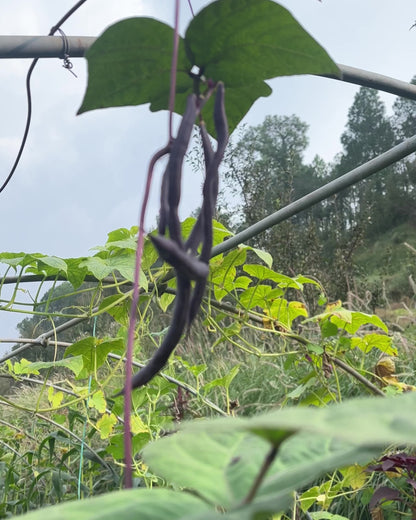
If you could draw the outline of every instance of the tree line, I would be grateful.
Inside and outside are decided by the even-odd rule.
[[[376,90],[362,87],[356,94],[348,113],[347,123],[341,137],[342,150],[330,164],[317,155],[309,164],[305,163],[304,154],[308,145],[308,125],[297,116],[267,116],[262,124],[248,128],[230,148],[227,156],[223,195],[219,218],[237,231],[255,223],[268,215],[384,152],[403,140],[416,134],[416,103],[399,97],[394,103],[392,117],[387,115],[385,106]],[[416,213],[416,158],[411,157],[383,170],[311,208],[272,228],[253,239],[255,245],[266,249],[272,254],[277,270],[291,275],[300,273],[315,276],[328,287],[333,297],[346,297],[354,278],[361,270],[354,260],[358,252],[369,246],[390,231],[404,224],[414,225]],[[230,194],[237,204],[230,208]],[[411,83],[416,84],[416,76]]]

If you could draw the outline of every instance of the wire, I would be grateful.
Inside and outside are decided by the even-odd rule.
[[[31,88],[30,84],[31,76],[39,58],[35,58],[32,62],[28,70],[26,78],[27,106],[27,112],[26,123],[24,132],[20,147],[13,165],[8,176],[0,188],[0,194],[4,190],[12,178],[19,163],[25,146],[28,135],[31,122],[32,110]],[[48,35],[49,36],[53,36],[59,29],[62,24],[80,7],[88,0],[79,0],[58,22],[55,26],[52,27]]]
[[[188,4],[190,11],[192,15],[192,17],[195,17],[195,15],[192,5],[191,0],[188,0]]]

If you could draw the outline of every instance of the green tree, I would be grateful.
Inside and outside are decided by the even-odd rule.
[[[401,97],[396,99],[393,105],[393,114],[392,123],[397,136],[401,140],[416,135],[416,101]],[[411,84],[416,85],[416,75],[411,79]]]
[[[231,146],[226,161],[226,185],[238,202],[238,206],[232,211],[240,226],[245,227],[254,223],[317,188],[323,181],[326,171],[325,163],[318,156],[310,166],[304,163],[303,155],[308,145],[307,131],[309,127],[295,115],[289,116],[267,116],[262,124],[246,129],[235,146]],[[318,215],[322,209],[316,208],[295,216],[289,221],[270,229],[253,239],[256,246],[267,248],[272,254],[280,271],[294,274],[305,270],[310,274],[319,274],[320,243],[316,238],[319,233],[319,226],[313,218],[314,212]]]
[[[343,148],[334,169],[334,176],[336,177],[347,172],[377,156],[395,145],[396,137],[390,120],[386,114],[385,104],[381,101],[377,91],[362,87],[355,96],[354,101],[349,110],[346,128],[341,137]],[[340,194],[338,198],[337,210],[342,212],[344,216],[345,230],[360,229],[368,237],[373,237],[389,228],[391,220],[391,207],[388,207],[388,202],[391,198],[388,190],[395,173],[393,167],[386,169],[359,183],[345,192]]]
[[[396,171],[401,181],[395,184],[395,190],[400,189],[398,204],[398,210],[400,210],[402,218],[411,221],[415,220],[416,214],[416,163],[415,156],[413,153],[410,157],[402,161],[397,166]],[[416,135],[416,101],[398,97],[393,106],[393,114],[392,123],[399,141]],[[414,76],[410,83],[416,85],[416,76]]]

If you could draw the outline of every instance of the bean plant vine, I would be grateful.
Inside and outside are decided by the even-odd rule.
[[[0,253],[0,261],[18,273],[13,297],[5,306],[18,307],[18,286],[29,275],[42,282],[66,280],[81,293],[85,282],[97,281],[88,307],[77,314],[53,311],[53,292],[44,302],[37,302],[32,315],[53,318],[72,317],[76,322],[110,314],[122,331],[113,337],[83,337],[72,344],[56,339],[66,324],[56,326],[21,345],[19,353],[34,344],[66,350],[59,361],[13,361],[9,355],[1,359],[9,370],[5,376],[41,386],[48,402],[19,407],[59,428],[59,421],[66,421],[63,410],[73,407],[60,436],[49,435],[37,452],[40,459],[48,442],[51,454],[57,437],[80,440],[73,430],[82,409],[89,418],[91,431],[87,453],[113,483],[117,481],[117,471],[93,445],[94,433],[109,442],[104,453],[124,462],[124,487],[133,488],[133,469],[150,489],[119,491],[80,503],[62,504],[48,510],[51,518],[89,518],[98,511],[128,520],[139,512],[151,520],[162,518],[205,520],[270,517],[291,507],[295,510],[301,499],[292,492],[308,485],[326,472],[375,459],[389,443],[414,444],[415,418],[415,394],[387,398],[384,390],[393,381],[380,372],[375,379],[351,362],[352,353],[359,353],[363,359],[373,350],[390,357],[397,353],[385,324],[377,316],[345,309],[340,301],[328,303],[319,282],[301,275],[289,277],[274,271],[270,254],[245,245],[213,257],[213,247],[223,245],[233,234],[213,219],[219,187],[219,169],[230,134],[258,98],[272,93],[266,80],[277,76],[306,73],[337,75],[339,70],[323,48],[297,23],[287,10],[271,0],[215,0],[193,17],[183,37],[179,33],[179,0],[175,1],[174,28],[151,18],[131,18],[109,27],[87,53],[89,73],[88,85],[79,113],[93,109],[149,103],[151,111],[168,110],[168,140],[150,159],[138,228],[113,230],[94,256],[78,259],[62,259],[40,254]],[[172,375],[168,361],[177,345],[193,334],[192,326],[201,307],[205,315],[204,325],[216,338],[211,351],[225,342],[245,354],[275,360],[286,357],[285,369],[305,362],[311,371],[279,404],[302,399],[302,404],[338,403],[328,408],[290,407],[249,418],[231,417],[239,402],[232,402],[229,389],[241,367],[237,364],[224,375],[201,385],[205,364],[193,364],[182,351],[176,358],[193,378],[194,386]],[[181,222],[178,215],[184,159],[196,124],[202,144],[205,171],[199,215]],[[164,156],[169,156],[162,180],[158,228],[145,236],[144,221],[155,164]],[[342,403],[338,371],[344,372],[377,397]],[[166,419],[156,405],[172,387],[176,390],[175,413],[177,433],[165,436]],[[173,313],[169,326],[157,332],[150,329],[151,301],[157,299],[164,312],[173,301]],[[192,395],[201,406],[226,418],[181,423]],[[75,379],[65,391],[63,385],[38,379],[39,371],[59,368],[71,371]],[[148,337],[154,349],[147,364],[132,363],[136,334]],[[245,338],[243,329],[282,343],[282,351],[265,351]],[[305,285],[317,292],[319,313],[309,313],[302,296]],[[223,388],[225,407],[209,399],[211,389]],[[114,385],[114,375],[125,359],[125,382]],[[175,138],[173,128],[174,111],[182,118]],[[131,410],[147,408],[147,424],[138,412],[131,418]],[[91,390],[81,385],[80,380],[93,375]],[[76,452],[75,448],[62,455],[63,467]],[[18,408],[9,397],[1,397],[1,405]],[[34,520],[45,514],[41,511],[28,514]],[[13,278],[6,276],[1,281],[1,288]],[[139,371],[132,377],[132,365],[139,365]],[[315,383],[321,391],[307,391]],[[162,479],[172,487],[160,487]],[[55,420],[44,414],[55,412]],[[119,425],[124,428],[122,443]],[[313,332],[304,335],[302,327]]]

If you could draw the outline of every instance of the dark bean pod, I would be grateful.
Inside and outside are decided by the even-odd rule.
[[[206,263],[202,262],[196,257],[186,253],[177,243],[170,239],[159,235],[149,236],[158,251],[162,259],[171,265],[179,273],[190,280],[206,280],[209,273],[209,268]]]
[[[180,199],[183,161],[188,147],[197,113],[197,99],[195,95],[188,96],[186,109],[176,138],[171,145],[170,157],[162,180],[159,228],[159,235],[150,237],[161,257],[175,269],[177,281],[177,290],[172,321],[165,338],[148,363],[132,379],[132,388],[138,388],[149,382],[165,365],[181,338],[186,326],[190,326],[198,311],[204,294],[209,271],[209,262],[213,242],[212,233],[212,221],[218,193],[218,171],[228,139],[228,127],[224,105],[224,84],[218,83],[214,108],[214,122],[217,134],[217,149],[214,154],[204,123],[200,127],[206,167],[206,173],[203,190],[203,202],[201,211],[187,241],[183,245],[178,210]],[[201,243],[201,255],[197,257],[197,250]],[[195,281],[195,286],[191,295],[191,281]],[[164,236],[168,228],[170,239]],[[118,395],[124,394],[125,388]]]
[[[187,313],[183,311],[189,307],[190,297],[190,281],[178,273],[177,276],[177,292],[175,302],[175,306],[171,324],[165,337],[162,343],[147,364],[134,375],[132,379],[132,389],[139,388],[147,383],[164,367],[173,351],[178,343],[183,333],[187,320]],[[119,392],[113,396],[116,397],[125,393],[125,387]]]
[[[214,120],[217,136],[217,150],[207,165],[205,181],[203,191],[203,203],[201,211],[202,243],[201,253],[199,259],[208,265],[210,260],[213,241],[213,236],[212,221],[218,194],[218,185],[219,183],[218,170],[223,157],[228,140],[228,124],[225,111],[224,87],[223,83],[218,83],[216,97],[214,107]],[[207,279],[197,281],[194,288],[190,304],[188,322],[188,329],[198,313],[205,291]]]

